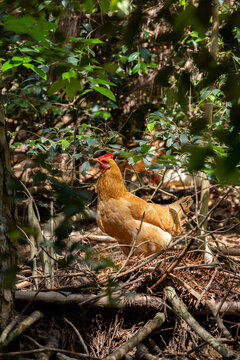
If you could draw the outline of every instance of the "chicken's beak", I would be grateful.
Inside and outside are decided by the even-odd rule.
[[[96,158],[93,159],[93,160],[98,163],[99,163],[99,170],[104,170],[104,167],[100,159]]]

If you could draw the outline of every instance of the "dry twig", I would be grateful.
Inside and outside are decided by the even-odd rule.
[[[146,323],[144,327],[139,330],[138,331],[134,336],[125,343],[122,345],[115,351],[111,354],[104,359],[106,360],[119,360],[138,344],[152,332],[156,329],[160,327],[163,322],[165,321],[165,317],[163,313],[157,313],[154,318]]]
[[[2,344],[1,342],[1,348],[4,348],[17,337],[21,334],[33,324],[41,318],[43,317],[43,313],[39,311],[34,311],[33,313],[26,318],[20,323],[17,326],[14,330],[13,329]]]

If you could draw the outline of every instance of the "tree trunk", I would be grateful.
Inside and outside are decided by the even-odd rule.
[[[13,313],[14,297],[13,287],[11,287],[13,269],[16,268],[15,259],[13,247],[8,236],[8,229],[12,222],[12,207],[11,203],[12,195],[9,186],[11,178],[10,167],[11,167],[10,160],[10,156],[6,133],[6,124],[2,105],[0,103],[0,330],[3,330],[11,319]]]

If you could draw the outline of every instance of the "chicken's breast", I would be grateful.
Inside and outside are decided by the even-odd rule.
[[[154,219],[156,215],[153,209],[143,200],[145,207],[141,214],[139,206],[138,212],[134,211],[132,202],[125,198],[117,199],[110,198],[109,200],[102,202],[100,201],[98,205],[98,224],[102,231],[117,239],[124,252],[128,254],[131,248],[134,247],[134,254],[144,254],[145,256],[161,250],[167,246],[171,239],[171,235],[163,230],[161,228],[146,221],[148,219],[152,220],[152,222],[158,223],[158,219]],[[153,219],[149,217],[152,213]]]

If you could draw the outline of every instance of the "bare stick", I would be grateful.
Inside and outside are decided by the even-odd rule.
[[[169,274],[169,277],[173,280],[175,280],[178,284],[182,286],[187,290],[188,290],[189,293],[197,299],[199,299],[200,295],[200,294],[184,281],[178,277],[172,274]]]
[[[223,320],[217,312],[217,310],[212,304],[211,300],[208,300],[206,303],[210,310],[211,310],[215,320],[220,330],[227,339],[229,339],[233,340],[231,333],[228,330],[225,326],[223,322]]]
[[[151,354],[148,350],[146,346],[143,344],[141,343],[137,345],[137,348],[136,357],[140,359],[141,360],[163,360],[164,358],[162,357],[160,358],[156,356]]]
[[[119,360],[144,339],[152,332],[161,326],[161,324],[165,321],[165,317],[163,313],[157,313],[154,318],[146,323],[144,327],[139,330],[134,336],[125,343],[122,345],[115,351],[111,354],[104,359],[106,360]]]
[[[18,316],[14,318],[6,327],[2,332],[0,338],[0,346],[5,342],[7,337],[12,330],[16,325],[19,319],[19,317]]]
[[[212,276],[206,287],[204,289],[200,295],[196,304],[196,308],[198,308],[199,304],[200,304],[201,300],[206,293],[210,287],[219,269],[216,267],[213,274],[212,275]]]
[[[21,334],[33,324],[41,318],[43,317],[43,313],[39,311],[34,311],[31,315],[26,318],[20,323],[18,325],[9,335],[6,339],[1,345],[1,348],[4,348],[17,337]]]
[[[72,328],[77,335],[81,344],[82,344],[84,350],[87,355],[89,355],[89,352],[87,347],[80,333],[74,325],[66,318],[64,318],[64,319]]]

